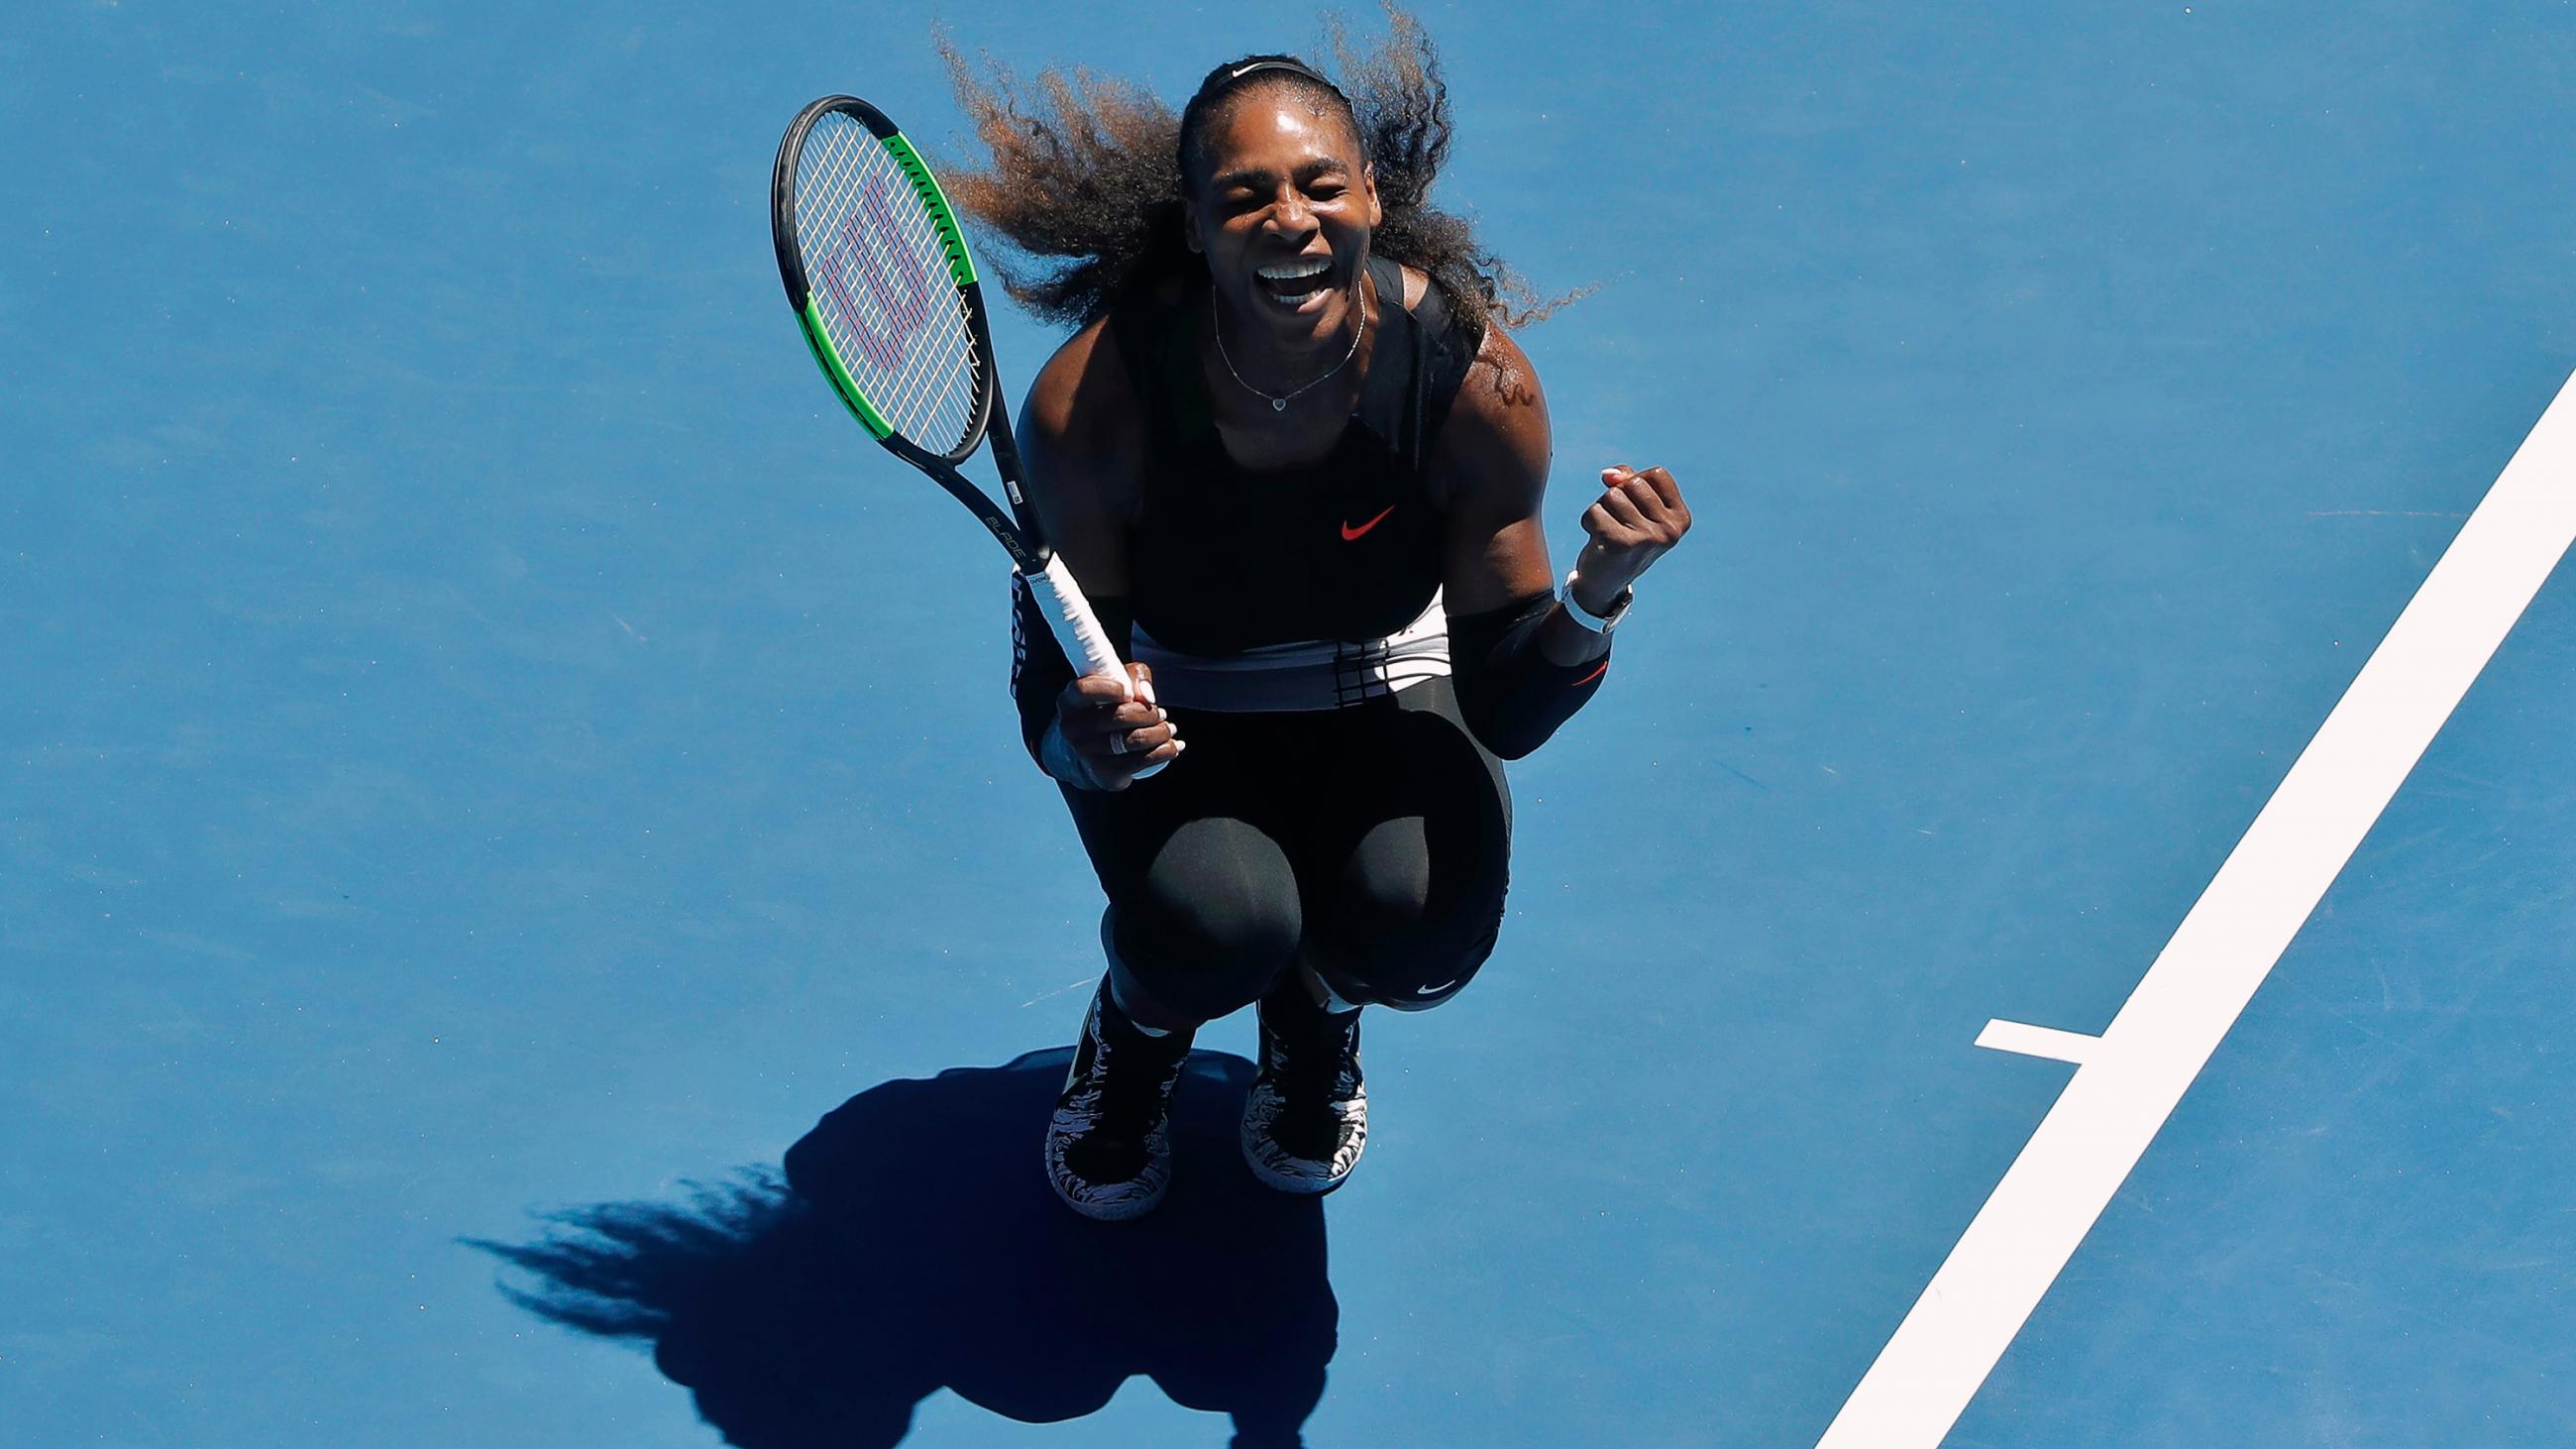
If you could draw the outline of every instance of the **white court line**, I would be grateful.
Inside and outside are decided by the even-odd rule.
[[[1820,1440],[1819,1449],[1930,1449],[1946,1435],[2346,862],[2576,536],[2576,377],[2561,390],[2104,1033]]]
[[[1989,1021],[1976,1039],[1975,1046],[2077,1064],[2088,1061],[2099,1046],[2100,1038],[2079,1033],[1999,1019]]]

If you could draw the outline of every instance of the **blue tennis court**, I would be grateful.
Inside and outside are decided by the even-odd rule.
[[[1347,1188],[1317,1202],[1262,1190],[1232,1148],[1253,1028],[1211,1024],[1181,1089],[1172,1198],[1135,1225],[1075,1220],[1047,1192],[1035,1145],[1099,964],[1099,885],[1011,716],[1006,568],[988,538],[844,418],[781,306],[765,193],[781,126],[814,95],[860,92],[947,156],[970,141],[930,40],[1135,78],[1176,106],[1209,64],[1318,39],[1311,12],[998,3],[940,8],[241,4],[41,0],[0,38],[0,443],[0,1445],[916,1445],[2555,1445],[2576,1442],[2575,1335],[2576,586],[2556,562],[2576,528],[2576,360],[2576,17],[2563,7],[1838,5],[1422,10],[1446,63],[1460,145],[1440,196],[1545,290],[1600,289],[1522,336],[1554,408],[1560,568],[1594,468],[1670,464],[1700,525],[1644,582],[1605,693],[1513,774],[1511,914],[1475,987],[1434,1013],[1368,1017],[1375,1145]],[[1022,387],[1057,335],[1005,311],[997,346]]]

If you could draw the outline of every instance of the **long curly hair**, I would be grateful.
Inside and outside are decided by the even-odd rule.
[[[1468,218],[1431,207],[1428,196],[1449,154],[1453,134],[1447,93],[1432,40],[1416,18],[1388,4],[1388,35],[1374,47],[1356,42],[1338,17],[1327,21],[1335,83],[1280,66],[1237,81],[1241,68],[1265,61],[1305,62],[1281,55],[1252,55],[1213,69],[1180,115],[1132,82],[1051,66],[1026,83],[987,55],[981,75],[943,34],[936,38],[958,98],[989,156],[988,165],[943,158],[941,173],[952,202],[1007,243],[1010,251],[991,260],[1011,297],[1042,319],[1079,328],[1101,317],[1127,293],[1175,277],[1204,276],[1204,265],[1183,240],[1190,163],[1205,123],[1233,100],[1265,87],[1289,87],[1349,122],[1374,173],[1383,218],[1372,234],[1372,251],[1425,272],[1444,292],[1454,313],[1475,329],[1533,323],[1572,297],[1544,300],[1478,240]]]

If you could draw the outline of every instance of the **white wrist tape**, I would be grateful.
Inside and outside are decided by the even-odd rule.
[[[1072,748],[1065,736],[1060,721],[1049,721],[1040,741],[1039,755],[1041,767],[1049,776],[1075,788],[1097,791],[1109,789],[1108,783],[1094,772],[1089,762]]]

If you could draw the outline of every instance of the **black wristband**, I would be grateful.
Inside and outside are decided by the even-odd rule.
[[[1551,662],[1539,648],[1538,635],[1556,604],[1553,590],[1531,594],[1498,609],[1458,616],[1450,621],[1452,664],[1462,714],[1475,734],[1500,758],[1519,759],[1539,747],[1598,691],[1608,668],[1607,652],[1572,667]]]

